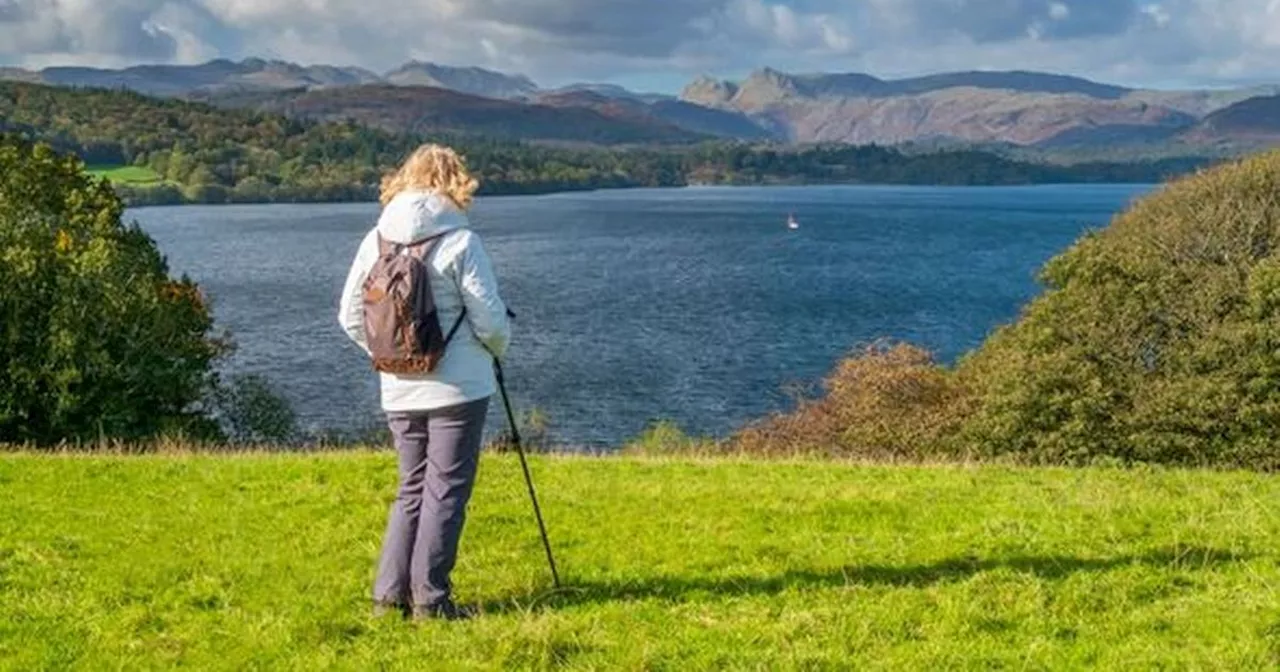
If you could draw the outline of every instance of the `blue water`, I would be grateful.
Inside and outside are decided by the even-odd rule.
[[[826,187],[642,190],[481,199],[472,218],[495,262],[503,295],[519,314],[507,375],[518,406],[541,409],[556,439],[574,445],[614,445],[634,436],[656,419],[672,420],[693,434],[722,435],[754,417],[788,407],[795,391],[810,389],[856,344],[882,337],[910,340],[950,360],[979,344],[992,328],[1016,317],[1019,307],[1038,292],[1035,270],[1088,229],[1100,227],[1148,187],[1126,185],[995,188]],[[337,299],[355,248],[378,214],[374,204],[150,207],[130,212],[158,242],[175,271],[190,274],[212,296],[218,323],[232,332],[239,347],[226,366],[232,370],[266,374],[284,390],[308,428],[368,428],[378,422],[377,384],[368,364],[335,324]],[[784,227],[789,212],[802,224],[797,232]]]

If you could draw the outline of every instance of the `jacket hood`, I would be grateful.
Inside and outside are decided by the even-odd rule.
[[[397,243],[409,243],[467,226],[467,218],[450,199],[440,194],[426,191],[406,191],[397,195],[384,207],[377,224],[377,230],[386,241]]]

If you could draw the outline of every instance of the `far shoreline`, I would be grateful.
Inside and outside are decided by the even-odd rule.
[[[478,199],[549,196],[568,194],[635,191],[704,189],[847,187],[873,188],[878,187],[893,187],[905,189],[970,189],[1111,186],[1157,187],[1164,182],[1149,181],[1080,181],[1021,182],[998,182],[967,184],[945,183],[871,182],[795,182],[692,184],[656,186],[644,185],[629,186],[568,188],[541,191],[537,190],[514,192],[478,194]],[[122,194],[127,210],[158,207],[204,206],[312,205],[377,204],[377,198],[359,199],[315,199],[281,200],[257,199],[214,201],[184,200],[179,202],[135,203]]]

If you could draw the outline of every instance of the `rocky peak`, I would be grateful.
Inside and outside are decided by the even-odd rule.
[[[680,100],[710,107],[726,107],[738,92],[738,87],[731,82],[717,79],[704,75],[697,78],[683,89],[680,95]]]

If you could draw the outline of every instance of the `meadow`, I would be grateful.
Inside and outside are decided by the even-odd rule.
[[[1138,469],[1035,469],[1007,466],[863,466],[847,463],[696,458],[539,456],[532,463],[566,586],[553,592],[517,462],[510,454],[485,456],[456,576],[458,599],[481,606],[484,614],[471,622],[418,624],[370,615],[367,591],[394,480],[394,458],[389,452],[111,456],[9,453],[0,462],[0,669],[158,669],[181,665],[207,669],[1259,669],[1280,666],[1280,483],[1258,473]]]
[[[155,186],[168,182],[158,173],[149,167],[139,166],[94,165],[86,167],[86,172],[95,177],[108,179],[114,184],[136,186]]]

